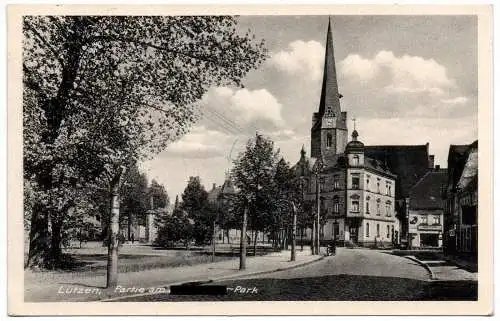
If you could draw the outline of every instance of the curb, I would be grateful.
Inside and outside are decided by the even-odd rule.
[[[305,262],[295,265],[287,267],[262,271],[252,272],[244,274],[237,274],[229,276],[225,276],[217,278],[206,279],[202,279],[190,281],[175,282],[161,285],[154,287],[161,288],[166,288],[171,286],[180,285],[188,283],[192,283],[203,284],[221,281],[226,280],[235,280],[244,277],[284,271],[305,266],[322,260],[326,258],[326,256],[322,256],[310,261]],[[108,298],[99,299],[91,302],[112,302],[118,300],[136,297],[154,295],[159,293],[143,293],[139,294],[135,294]]]
[[[237,279],[241,277],[253,276],[257,275],[284,271],[293,269],[305,266],[322,260],[327,257],[326,256],[322,256],[320,257],[310,261],[305,262],[295,265],[283,268],[280,268],[271,270],[252,272],[245,274],[239,274],[211,279],[209,279],[207,283],[215,282],[224,280],[228,280]]]
[[[426,269],[430,276],[431,281],[432,280],[436,280],[437,279],[432,271],[429,266],[425,263],[417,259],[416,257],[412,256],[403,256],[406,258],[417,263]]]

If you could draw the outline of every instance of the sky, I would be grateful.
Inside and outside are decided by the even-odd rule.
[[[358,139],[367,145],[394,145],[429,144],[429,153],[435,155],[435,164],[446,167],[449,144],[468,144],[477,139],[478,96],[477,71],[477,19],[473,16],[331,16],[333,41],[342,110],[348,113],[348,129],[350,134],[353,128],[352,118],[356,118],[356,128],[359,133]],[[272,139],[284,158],[293,165],[298,161],[302,145],[310,154],[310,133],[312,113],[318,109],[323,69],[328,16],[240,16],[238,30],[244,32],[249,29],[259,39],[264,39],[269,53],[267,61],[257,69],[250,72],[244,79],[245,88],[213,87],[205,94],[201,102],[203,116],[184,137],[168,146],[166,150],[141,166],[148,176],[164,185],[172,200],[181,195],[190,176],[199,176],[206,189],[211,190],[213,183],[222,184],[226,173],[232,166],[232,162],[245,147],[246,142],[258,132]]]

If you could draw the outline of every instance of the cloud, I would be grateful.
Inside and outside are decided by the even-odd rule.
[[[466,97],[460,96],[461,97],[457,97],[448,99],[442,99],[441,102],[447,104],[464,104],[468,102],[470,100]]]
[[[193,158],[211,158],[224,156],[224,142],[227,142],[230,138],[226,135],[218,131],[210,130],[207,129],[203,126],[194,127],[191,132],[185,135],[182,139],[171,144],[167,149],[164,156],[186,158],[186,159]]]
[[[422,117],[427,118],[455,118],[474,115],[477,104],[474,100],[468,104],[469,99],[460,92],[456,80],[450,77],[446,68],[435,60],[406,54],[397,57],[392,51],[382,50],[371,57],[363,57],[356,53],[351,53],[339,62],[340,78],[339,82],[344,98],[344,105],[349,106],[349,111],[353,116],[364,117],[368,116],[378,118]]]
[[[343,60],[339,63],[340,73],[344,74],[347,78],[357,78],[364,82],[373,79],[379,71],[379,65],[375,61],[368,59],[363,59],[360,55],[356,54],[350,54]]]
[[[309,41],[295,40],[289,44],[287,49],[277,52],[271,54],[271,58],[268,60],[268,64],[273,67],[290,75],[299,75],[311,80],[319,80],[322,76],[325,49],[323,45],[316,41]]]
[[[448,77],[446,68],[432,59],[427,59],[417,56],[404,55],[397,58],[391,51],[381,50],[372,58],[364,58],[357,54],[349,54],[345,59],[340,62],[340,72],[349,80],[360,81],[364,82],[375,79],[380,82],[384,83],[384,87],[387,93],[393,93],[397,94],[401,93],[408,94],[415,93],[417,94],[427,92],[433,94],[440,95],[444,93],[446,89],[453,88],[456,82]]]
[[[233,134],[254,132],[261,130],[276,130],[284,127],[284,121],[281,114],[282,110],[282,106],[274,96],[265,89],[250,90],[246,89],[234,89],[226,87],[216,87],[210,89],[205,95],[202,100],[201,106],[205,121],[210,128],[219,130],[223,129],[229,133]]]

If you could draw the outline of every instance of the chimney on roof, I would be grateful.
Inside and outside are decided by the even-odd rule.
[[[432,168],[430,169],[434,168],[434,155],[429,155],[428,158],[428,168]]]

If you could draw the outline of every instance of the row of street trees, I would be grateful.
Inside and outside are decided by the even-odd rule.
[[[65,222],[78,212],[74,208],[87,208],[88,194],[105,190],[105,198],[97,205],[110,208],[105,216],[109,223],[107,287],[115,287],[117,282],[118,240],[121,196],[128,171],[138,162],[152,157],[166,148],[168,144],[182,136],[198,118],[197,103],[210,86],[225,85],[241,85],[241,79],[266,58],[266,52],[262,42],[258,42],[249,34],[241,34],[236,31],[237,18],[229,16],[25,16],[23,23],[23,62],[24,180],[31,194],[29,250],[26,267],[56,268],[62,262],[61,243]]]
[[[232,202],[232,207],[236,216],[241,217],[240,269],[246,269],[246,232],[248,223],[253,230],[264,231],[271,235],[275,246],[282,248],[290,242],[292,246],[292,259],[295,259],[295,237],[298,225],[302,230],[312,223],[312,207],[304,200],[303,193],[305,187],[304,182],[299,179],[294,171],[280,154],[279,150],[275,148],[273,141],[257,133],[254,139],[249,140],[245,149],[234,162],[231,174],[237,189],[237,193]],[[255,251],[257,233],[255,233],[254,246]]]
[[[244,269],[246,265],[246,249],[249,237],[247,231],[251,229],[254,233],[252,241],[256,253],[258,231],[270,236],[275,248],[284,249],[290,244],[294,253],[297,230],[303,231],[307,228],[311,228],[315,218],[315,202],[304,201],[305,184],[280,154],[273,141],[258,133],[254,138],[248,140],[245,150],[235,159],[231,173],[231,179],[235,186],[235,194],[221,195],[224,199],[211,204],[208,199],[208,194],[201,182],[199,177],[190,177],[182,196],[182,203],[177,198],[173,214],[167,218],[159,228],[157,243],[162,246],[172,246],[177,242],[183,242],[186,246],[193,240],[198,244],[207,244],[211,242],[215,242],[214,237],[216,226],[223,230],[236,229],[241,231],[240,249],[241,261],[240,268]]]

